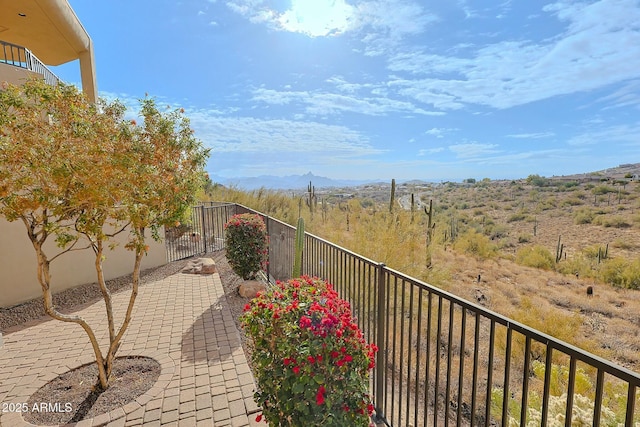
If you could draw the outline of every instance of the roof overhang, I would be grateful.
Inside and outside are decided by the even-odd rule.
[[[91,39],[72,9],[67,0],[0,0],[0,39],[15,44],[25,47],[35,54],[44,64],[55,66],[78,59],[81,53],[91,51]]]

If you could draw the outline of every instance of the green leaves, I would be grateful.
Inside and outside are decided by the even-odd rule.
[[[259,390],[255,401],[262,407],[264,418],[273,426],[306,426],[311,425],[344,426],[369,426],[369,413],[373,410],[368,394],[369,372],[372,368],[376,346],[367,344],[352,317],[349,303],[340,299],[331,285],[321,280],[303,276],[278,285],[253,300],[245,308],[245,313],[241,318],[243,327],[254,343],[254,350],[251,355]]]
[[[234,271],[245,280],[255,277],[256,273],[265,266],[268,259],[268,239],[264,222],[260,216],[255,214],[240,214],[232,216],[225,226],[225,240],[226,254],[230,265]]]

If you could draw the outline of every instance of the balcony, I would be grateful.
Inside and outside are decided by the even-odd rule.
[[[15,80],[31,78],[34,73],[43,77],[48,84],[53,85],[57,85],[61,80],[41,61],[27,48],[0,40],[0,64],[6,64],[26,71],[17,74],[3,71],[3,67],[0,65],[0,80],[6,80],[15,84],[20,82]]]

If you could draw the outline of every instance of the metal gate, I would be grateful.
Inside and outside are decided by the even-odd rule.
[[[224,245],[224,225],[236,212],[236,204],[208,203],[192,207],[191,217],[185,224],[165,229],[165,240],[168,262],[175,261],[223,249]]]

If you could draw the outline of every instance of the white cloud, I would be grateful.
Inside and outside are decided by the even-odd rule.
[[[198,17],[199,16],[201,16],[206,14],[204,11],[200,10],[197,12]]]
[[[274,105],[284,105],[296,102],[302,104],[308,114],[323,115],[330,115],[345,112],[353,112],[368,115],[384,115],[390,113],[406,113],[433,116],[442,116],[443,112],[426,111],[409,102],[383,97],[363,97],[352,95],[321,92],[289,91],[278,91],[271,89],[260,88],[254,90],[252,100]]]
[[[254,23],[262,23],[278,30],[302,33],[311,37],[326,36],[333,36],[350,32],[358,35],[364,44],[364,54],[371,56],[377,56],[387,52],[407,36],[422,33],[428,24],[438,18],[423,9],[419,2],[412,0],[358,0],[348,2],[344,0],[291,0],[290,7],[284,10],[278,8],[278,2],[274,0],[229,0],[226,5],[233,11],[244,16]]]
[[[640,108],[640,80],[633,80],[610,94],[596,100],[596,102],[608,104],[608,105],[604,107],[605,110],[615,108],[633,107]]]
[[[519,139],[534,139],[549,138],[555,136],[555,132],[541,132],[537,133],[532,133],[512,134],[506,135],[507,137]]]
[[[452,128],[431,128],[425,132],[425,134],[436,137],[437,138],[443,138],[445,133],[456,131],[458,129]]]
[[[569,139],[568,144],[574,146],[578,146],[603,145],[611,145],[615,144],[619,146],[621,144],[630,147],[635,156],[640,155],[640,122],[629,124],[592,128]]]
[[[455,153],[457,157],[465,159],[478,157],[482,155],[493,154],[500,152],[500,151],[495,149],[499,146],[496,144],[485,144],[474,142],[469,143],[464,143],[451,145],[448,147],[451,152]]]
[[[352,25],[355,9],[343,0],[292,0],[291,4],[291,8],[282,13],[277,20],[283,30],[294,32],[299,32],[312,37],[332,35],[339,34],[348,31]]]
[[[418,156],[424,156],[432,154],[436,154],[444,151],[446,149],[443,147],[435,147],[437,148],[424,149],[420,149],[418,152]]]
[[[401,87],[401,93],[422,102],[446,109],[460,108],[462,104],[477,104],[503,109],[560,95],[592,90],[637,77],[640,64],[640,8],[635,0],[601,0],[593,3],[559,2],[547,6],[542,9],[567,25],[565,31],[553,38],[540,41],[527,40],[503,41],[481,47],[468,57],[455,57],[422,52],[406,52],[389,58],[388,67],[392,71],[409,73],[414,76],[427,76],[423,78],[396,78],[392,83]]]

